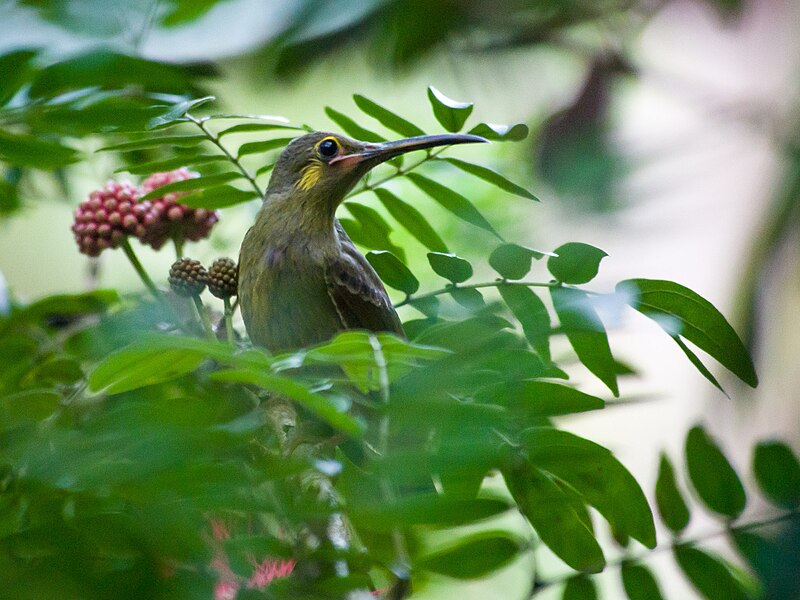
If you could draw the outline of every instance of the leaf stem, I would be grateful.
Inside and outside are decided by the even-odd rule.
[[[648,558],[656,553],[674,550],[677,546],[694,546],[704,541],[732,532],[746,531],[752,529],[756,529],[795,519],[800,518],[800,509],[794,509],[774,516],[767,517],[746,523],[735,525],[730,525],[723,530],[711,532],[688,540],[673,538],[671,543],[659,546],[646,553],[641,553],[637,555],[624,555],[606,562],[606,567],[618,567],[627,562],[639,562]],[[546,589],[552,586],[561,584],[578,574],[573,573],[565,576],[543,581],[536,580],[536,586],[530,597],[533,598]]]
[[[212,340],[216,340],[208,315],[199,296],[194,294],[191,298],[197,311],[200,320],[207,337]]]
[[[148,289],[156,300],[161,301],[163,300],[160,292],[152,280],[149,276],[139,260],[128,239],[127,238],[122,241],[121,246],[130,262],[144,284]]]
[[[237,158],[233,156],[221,142],[218,136],[206,128],[204,119],[198,119],[187,112],[185,116],[199,128],[209,141],[211,141],[242,174],[247,180],[261,199],[264,197],[264,192],[257,183],[255,179],[245,168]]]
[[[449,285],[443,288],[419,295],[413,296],[408,296],[403,300],[394,305],[397,308],[414,302],[418,300],[425,299],[449,293],[455,289],[477,289],[495,287],[503,285],[531,287],[545,287],[549,288],[557,286],[557,283],[547,282],[536,282],[510,281],[501,279],[490,282],[483,282],[474,284],[460,285]]]

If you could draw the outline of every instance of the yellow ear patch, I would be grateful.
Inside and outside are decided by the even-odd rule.
[[[322,178],[323,164],[319,159],[312,159],[310,163],[302,169],[300,177],[296,184],[297,187],[303,191],[308,191]]]

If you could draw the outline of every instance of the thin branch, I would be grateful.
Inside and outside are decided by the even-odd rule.
[[[233,156],[221,142],[218,136],[205,127],[205,121],[197,118],[187,112],[185,116],[198,127],[209,141],[211,141],[242,174],[248,181],[260,198],[264,198],[264,192],[258,184],[253,176],[245,168],[237,158]]]
[[[647,552],[634,555],[624,555],[606,562],[605,568],[618,567],[627,562],[640,562],[658,553],[674,550],[678,546],[695,546],[707,540],[721,536],[727,533],[761,528],[798,518],[800,518],[800,509],[795,509],[778,515],[737,525],[730,525],[725,530],[711,532],[688,540],[675,538],[668,544],[659,546]],[[529,597],[533,598],[546,589],[564,583],[578,574],[573,573],[569,575],[545,581],[538,581],[535,589]]]
[[[437,290],[416,296],[408,295],[405,299],[394,305],[397,308],[414,302],[418,300],[425,299],[449,293],[456,289],[477,289],[493,287],[498,287],[504,285],[530,287],[545,287],[549,288],[557,286],[557,283],[534,282],[512,281],[501,279],[490,282],[484,282],[475,284],[457,285],[452,284]]]

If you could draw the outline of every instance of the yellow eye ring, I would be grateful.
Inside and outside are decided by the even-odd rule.
[[[338,154],[340,147],[338,140],[331,136],[329,136],[322,139],[315,147],[316,152],[321,158],[328,159],[332,158]]]

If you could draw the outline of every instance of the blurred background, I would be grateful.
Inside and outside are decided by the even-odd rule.
[[[352,93],[363,94],[436,132],[424,90],[432,84],[450,97],[475,103],[475,116],[482,121],[528,124],[532,133],[525,141],[462,150],[529,188],[543,201],[535,205],[485,188],[453,186],[473,200],[509,240],[548,251],[569,240],[591,243],[609,253],[594,284],[598,291],[612,291],[615,282],[630,277],[673,279],[699,292],[723,312],[754,351],[761,384],[751,392],[718,374],[731,399],[709,386],[655,324],[610,306],[605,316],[615,354],[641,374],[625,380],[622,395],[642,401],[572,420],[564,425],[613,449],[647,490],[653,489],[660,449],[679,459],[685,433],[692,424],[704,421],[745,475],[754,440],[778,436],[800,451],[800,379],[796,365],[800,344],[795,317],[800,307],[800,4],[794,0],[500,0],[490,3],[473,0],[314,0],[10,1],[0,2],[0,53],[37,48],[40,67],[84,53],[108,49],[153,60],[190,65],[202,75],[200,87],[217,98],[223,111],[281,116],[318,129],[335,129],[323,107],[353,111]],[[27,301],[46,294],[81,291],[90,283],[89,263],[76,250],[70,229],[73,208],[119,167],[112,155],[93,152],[104,144],[88,134],[71,141],[86,157],[68,169],[21,172],[0,162],[0,282],[0,295]],[[411,187],[397,189],[453,241],[453,250],[467,258],[483,256],[493,245],[492,237],[463,228]],[[213,240],[188,249],[194,258],[234,257],[257,206],[256,202],[224,211]],[[121,253],[103,253],[96,284],[133,291],[140,285]],[[172,256],[142,249],[140,255],[154,279],[164,281]],[[519,567],[494,577],[512,598],[529,576]],[[674,577],[670,597],[695,597],[680,577]],[[616,578],[601,576],[610,597],[623,596]],[[714,526],[695,517],[688,535],[701,535]],[[653,566],[670,569],[669,554],[654,557]],[[465,597],[488,597],[482,588],[464,591]],[[588,377],[586,391],[603,391]],[[409,263],[426,261],[422,250]]]

